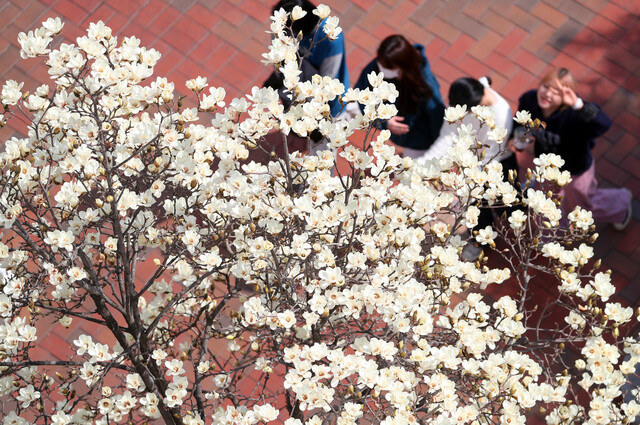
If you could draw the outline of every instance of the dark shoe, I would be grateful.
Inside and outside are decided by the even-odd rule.
[[[632,192],[628,189],[624,189],[628,192],[629,198],[629,205],[625,219],[621,222],[617,223],[613,223],[613,228],[619,231],[620,231],[626,228],[629,223],[630,223],[632,216],[632,205],[633,197]]]

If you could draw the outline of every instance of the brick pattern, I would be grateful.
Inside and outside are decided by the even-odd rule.
[[[595,150],[598,176],[604,186],[626,186],[634,192],[636,210],[633,221],[624,233],[617,232],[608,226],[601,226],[595,253],[619,276],[616,281],[622,289],[620,296],[627,303],[638,305],[640,301],[640,149],[637,142],[640,126],[640,0],[567,0],[560,2],[548,0],[459,0],[455,1],[435,0],[324,0],[341,19],[347,42],[348,60],[352,81],[356,80],[362,68],[372,58],[381,39],[392,33],[402,33],[412,41],[424,44],[445,98],[451,82],[460,76],[489,74],[494,82],[494,88],[509,100],[514,110],[520,94],[536,85],[540,75],[554,66],[569,66],[580,81],[579,92],[582,97],[599,103],[615,122],[614,126],[599,142]],[[163,56],[156,72],[176,82],[178,90],[185,92],[184,81],[198,75],[206,76],[212,84],[226,87],[229,99],[240,96],[265,79],[270,71],[260,63],[260,53],[266,51],[268,20],[272,0],[6,0],[0,7],[0,80],[13,79],[26,81],[25,88],[32,89],[39,81],[48,81],[46,71],[36,60],[20,61],[17,33],[35,28],[46,17],[61,16],[66,22],[64,36],[69,41],[82,34],[90,22],[104,20],[120,36],[136,36],[147,46],[159,50]],[[60,334],[51,330],[48,350],[55,355]],[[3,139],[22,130],[14,119],[9,129],[4,130]]]

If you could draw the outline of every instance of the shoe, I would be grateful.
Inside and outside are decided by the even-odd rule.
[[[462,250],[461,256],[464,260],[469,262],[476,261],[482,252],[483,252],[483,248],[472,243],[467,243]]]
[[[625,218],[622,222],[616,223],[613,224],[614,229],[620,231],[626,228],[628,224],[629,224],[632,217],[632,207],[633,197],[632,192],[628,189],[625,188],[628,194],[629,198],[629,206]]]

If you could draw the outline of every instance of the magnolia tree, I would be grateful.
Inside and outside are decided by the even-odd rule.
[[[569,214],[569,227],[560,227],[561,212],[552,192],[527,186],[522,193],[503,180],[500,164],[486,161],[472,127],[463,125],[447,157],[420,164],[394,154],[387,131],[376,130],[376,121],[393,117],[397,91],[378,74],[368,76],[374,89],[345,91],[339,82],[319,75],[306,82],[299,81],[298,39],[288,34],[288,14],[279,10],[271,19],[272,42],[264,61],[281,69],[293,105],[285,111],[275,90],[254,88],[246,97],[225,102],[225,90],[211,87],[200,77],[186,83],[197,95],[199,110],[216,112],[211,124],[198,124],[198,110],[183,107],[166,78],[150,79],[161,53],[143,48],[135,37],[117,39],[101,21],[74,44],[49,45],[63,27],[59,19],[50,19],[37,30],[19,36],[22,57],[44,56],[52,82],[22,93],[22,84],[9,80],[2,88],[3,119],[21,119],[29,126],[27,135],[6,140],[0,158],[0,223],[4,228],[0,250],[0,408],[3,424],[254,424],[258,423],[313,424],[453,424],[524,423],[527,411],[546,411],[548,424],[604,424],[631,421],[639,409],[637,389],[624,395],[624,385],[640,357],[640,343],[626,333],[636,320],[633,310],[608,301],[614,291],[610,278],[591,258],[592,214],[579,209]],[[529,303],[532,276],[545,275],[558,294],[549,304],[566,318],[548,327]],[[480,203],[517,206],[502,225],[469,234],[459,230],[476,225]],[[53,325],[73,330],[65,358],[53,359],[39,345],[40,337]],[[292,133],[305,137],[317,128],[329,147],[311,157],[286,150],[285,136]],[[543,156],[532,173],[538,185],[567,184],[559,156]],[[509,268],[491,269],[483,256],[473,263],[460,259],[463,246],[475,240],[506,259]],[[267,149],[263,137],[274,130],[281,134],[286,153],[264,164],[247,161],[251,149]],[[327,103],[339,96],[342,104],[359,103],[365,112],[348,121],[332,121]],[[316,9],[328,38],[341,32],[325,5]],[[486,287],[510,284],[518,295],[489,299]],[[485,126],[494,127],[488,110],[479,106],[472,111]],[[445,118],[460,122],[467,111],[452,107]],[[342,175],[335,167],[336,154],[344,159],[351,171]],[[500,143],[506,137],[505,129],[494,128],[489,135]],[[534,126],[525,112],[515,118],[523,125]]]

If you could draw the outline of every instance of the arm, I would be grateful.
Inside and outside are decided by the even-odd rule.
[[[580,127],[580,131],[585,137],[592,138],[598,137],[605,133],[611,126],[611,120],[602,110],[599,106],[594,103],[589,102],[585,102],[569,87],[561,85],[560,81],[556,79],[556,83],[561,90],[563,103],[567,107],[572,108],[577,114],[583,125]]]
[[[324,58],[319,67],[319,72],[321,76],[328,76],[333,78],[337,75],[341,65],[342,59],[344,55],[341,53]]]
[[[324,22],[323,22],[315,36],[316,40],[316,44],[311,49],[309,57],[310,62],[318,69],[321,76],[328,76],[334,78],[340,78],[343,83],[348,86],[348,74],[347,72],[346,81],[342,81],[340,74],[341,67],[346,53],[344,38],[342,33],[335,40],[331,40],[325,37],[323,30]]]
[[[588,102],[584,102],[583,106],[577,111],[578,115],[584,124],[582,128],[588,138],[595,138],[600,136],[606,132],[611,127],[612,123],[611,119],[609,118],[599,106],[594,103]]]
[[[422,72],[424,80],[428,84],[432,91],[433,98],[437,104],[445,105],[444,104],[440,91],[440,87],[438,82],[430,67],[429,61],[425,54],[423,46],[419,45],[415,45],[422,57],[425,63]]]
[[[456,132],[457,124],[444,123],[441,128],[439,136],[427,150],[423,154],[419,159],[431,159],[443,157],[454,143],[454,137]]]
[[[439,136],[443,123],[445,106],[440,93],[440,87],[438,82],[430,67],[429,61],[424,51],[424,47],[420,45],[414,45],[420,53],[424,61],[424,66],[422,71],[422,75],[425,81],[432,91],[432,97],[424,103],[423,118],[426,125],[424,129],[427,139],[431,142],[435,141]]]

